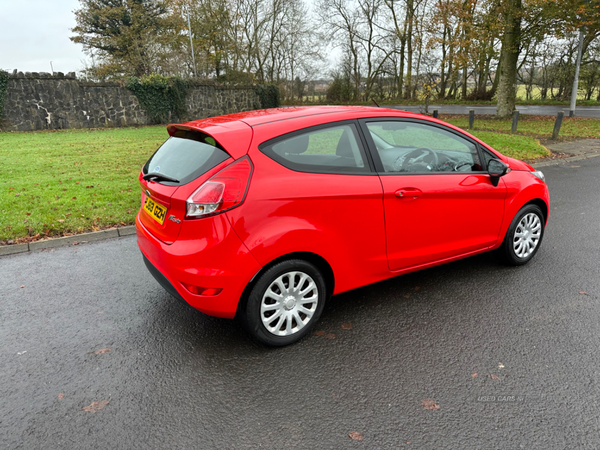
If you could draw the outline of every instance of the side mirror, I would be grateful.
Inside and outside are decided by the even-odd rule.
[[[488,172],[490,176],[491,181],[494,186],[498,186],[499,178],[506,174],[508,170],[508,166],[503,162],[499,160],[493,159],[488,162]]]

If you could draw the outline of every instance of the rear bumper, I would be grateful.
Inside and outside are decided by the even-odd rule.
[[[140,221],[138,212],[136,223],[138,245],[144,256],[145,262],[149,270],[166,291],[177,298],[183,300],[196,309],[209,315],[226,318],[234,318],[240,298],[247,284],[258,271],[260,266],[231,228],[225,214],[203,219],[184,222],[177,241],[171,244],[166,244],[154,237]],[[211,296],[197,295],[188,291],[182,283],[208,288],[222,289],[218,295]]]
[[[149,271],[160,285],[170,294],[178,300],[183,301],[186,305],[188,304],[185,300],[174,287],[168,279],[147,259],[145,255],[143,255],[143,259],[146,266]]]

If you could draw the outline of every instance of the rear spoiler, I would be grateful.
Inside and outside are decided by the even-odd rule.
[[[252,128],[243,122],[239,121],[218,122],[211,118],[182,124],[171,124],[167,126],[167,131],[171,137],[178,131],[184,131],[199,132],[211,136],[230,155],[236,160],[247,154],[252,140],[253,133]]]

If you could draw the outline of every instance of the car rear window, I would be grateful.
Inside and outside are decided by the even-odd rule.
[[[179,130],[160,147],[147,162],[143,168],[143,174],[155,173],[176,179],[180,182],[158,181],[163,184],[174,185],[182,185],[194,180],[230,157],[225,151],[212,137],[202,133]]]

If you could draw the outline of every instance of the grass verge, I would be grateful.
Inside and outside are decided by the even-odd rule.
[[[137,179],[141,166],[168,136],[164,126],[95,130],[71,130],[12,133],[0,133],[0,245],[9,242],[24,242],[45,237],[73,234],[133,223],[140,201],[140,190]],[[519,134],[509,135],[510,121],[475,119],[475,129],[470,132],[505,155],[523,159],[532,159],[546,156],[550,153],[539,143],[538,138],[547,136],[552,130],[553,120],[531,120],[522,116],[519,126]],[[600,133],[600,121],[593,119],[566,119],[560,136],[597,137]],[[442,119],[466,129],[469,120],[459,117],[450,117]]]
[[[168,136],[164,126],[153,127],[97,130],[72,130],[45,132],[0,133],[0,226],[0,241],[23,240],[91,231],[121,224],[131,224],[139,207],[140,191],[137,179],[141,166]]]
[[[600,119],[576,118],[564,117],[559,136],[571,138],[577,137],[584,138],[598,138],[600,135]],[[524,135],[534,137],[540,139],[547,139],[551,137],[555,121],[555,118],[543,116],[534,116],[520,115],[518,124],[517,135]],[[493,118],[493,116],[475,116],[474,126],[474,130],[482,130],[509,133],[511,129],[512,120],[501,120]],[[445,121],[466,130],[468,127],[468,117],[455,117],[442,115],[440,118]]]

